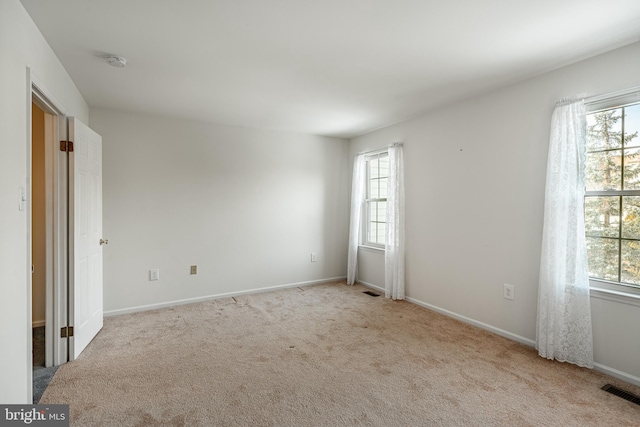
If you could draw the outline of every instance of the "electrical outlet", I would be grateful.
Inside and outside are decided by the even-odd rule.
[[[196,275],[197,273],[197,265],[192,265],[190,268],[190,274],[192,275]]]
[[[313,252],[311,254],[311,262],[317,262],[317,253]]]
[[[514,285],[504,284],[503,292],[503,296],[505,299],[514,300],[515,298],[514,289]]]
[[[155,281],[159,280],[159,269],[153,269],[149,270],[149,281]]]

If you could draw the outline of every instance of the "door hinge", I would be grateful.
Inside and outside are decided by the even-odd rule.
[[[66,327],[62,327],[61,330],[61,338],[66,338],[75,336],[74,335],[73,326],[70,326]]]
[[[60,141],[60,151],[67,152],[72,152],[74,151],[73,142],[71,141]]]

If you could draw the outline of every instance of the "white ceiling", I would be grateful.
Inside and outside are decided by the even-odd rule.
[[[400,121],[440,105],[482,93],[638,40],[640,36],[640,0],[103,0],[20,0],[92,108],[93,106],[256,128],[293,131],[350,138]],[[108,66],[103,58],[113,54],[124,56],[129,62],[124,70]]]

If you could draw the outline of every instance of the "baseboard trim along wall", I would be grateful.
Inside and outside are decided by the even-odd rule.
[[[460,315],[450,311],[424,302],[410,297],[406,297],[407,301],[444,315],[469,324],[531,347],[535,347],[535,341],[509,332],[482,322]],[[599,363],[594,363],[594,369],[598,371],[640,387],[640,378],[630,374],[618,370]],[[384,294],[386,289],[363,281],[357,280],[357,283],[376,290]]]
[[[185,299],[171,301],[160,303],[106,311],[104,312],[104,316],[107,317],[139,312],[152,310],[180,305],[195,303],[250,294],[253,294],[272,291],[289,288],[302,287],[334,282],[345,280],[347,276],[328,278],[309,281],[286,284],[263,288],[250,289],[245,291],[217,294]]]
[[[441,308],[407,296],[405,299],[407,301],[444,315],[491,332],[520,343],[533,347],[535,346],[535,342],[529,339],[492,326]],[[385,293],[385,289],[381,287],[365,282],[358,280],[357,283],[375,289],[383,294]]]
[[[46,322],[45,320],[40,320],[38,321],[32,321],[32,328],[42,327],[45,326]]]
[[[594,369],[598,371],[616,378],[620,379],[624,381],[635,385],[640,387],[640,377],[635,376],[601,364],[594,362]]]

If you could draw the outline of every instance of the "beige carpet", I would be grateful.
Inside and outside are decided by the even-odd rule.
[[[451,319],[412,304],[367,296],[363,287],[331,284],[252,295],[107,318],[103,329],[78,360],[60,367],[40,403],[70,403],[72,426],[458,426],[640,426],[640,407],[599,389],[609,382],[639,394],[639,389],[596,372],[540,358],[533,349]]]

